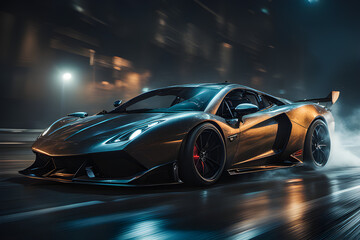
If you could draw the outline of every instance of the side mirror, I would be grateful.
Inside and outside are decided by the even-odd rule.
[[[84,118],[88,116],[88,113],[84,112],[76,112],[74,113],[69,114],[66,116],[71,116],[75,117]]]
[[[117,100],[113,103],[114,107],[117,107],[121,105],[122,101],[123,100]]]
[[[259,110],[258,106],[255,105],[250,103],[242,103],[238,105],[237,105],[235,109],[236,113],[240,116],[242,116],[253,113],[257,112]]]

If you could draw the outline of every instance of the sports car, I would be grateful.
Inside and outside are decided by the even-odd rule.
[[[182,183],[201,186],[213,184],[224,174],[233,175],[288,167],[301,166],[313,169],[321,168],[327,163],[330,153],[331,137],[335,124],[330,108],[339,97],[339,92],[333,91],[325,98],[303,100],[294,102],[265,93],[242,85],[227,83],[209,84],[190,84],[167,87],[146,92],[122,104],[119,100],[114,103],[115,108],[109,112],[104,111],[91,116],[84,112],[73,113],[56,121],[41,134],[31,148],[36,156],[34,163],[20,173],[29,177],[65,182],[112,185],[127,185],[131,186]]]

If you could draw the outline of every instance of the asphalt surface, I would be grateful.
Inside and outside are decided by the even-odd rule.
[[[345,167],[330,167],[318,172],[296,169],[271,171],[223,178],[217,185],[206,188],[193,188],[182,185],[134,188],[78,185],[74,184],[65,184],[29,179],[20,175],[16,172],[30,165],[34,157],[31,152],[29,143],[18,141],[14,143],[0,141],[0,239],[7,239],[140,239],[253,239],[360,239],[360,167],[355,166]]]

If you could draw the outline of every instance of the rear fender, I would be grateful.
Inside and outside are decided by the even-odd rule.
[[[315,119],[319,117],[324,117],[325,121],[331,116],[327,113],[329,113],[324,107],[314,104],[295,104],[295,106],[291,111],[287,112],[287,115],[291,121],[307,129],[308,129],[311,124]]]

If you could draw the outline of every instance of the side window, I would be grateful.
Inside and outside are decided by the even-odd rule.
[[[235,118],[237,114],[236,114],[235,110],[236,106],[242,103],[251,103],[256,105],[259,106],[258,98],[256,94],[252,92],[243,90],[244,89],[237,89],[239,90],[234,90],[227,95],[222,102],[216,114],[226,119]]]
[[[251,103],[258,106],[259,107],[260,107],[259,105],[258,98],[255,93],[250,92],[246,92],[244,97],[250,102],[248,103]]]
[[[221,104],[218,110],[216,115],[220,116],[226,119],[230,119],[234,118],[234,116],[230,107],[225,99],[224,99]]]
[[[261,96],[263,108],[267,108],[273,105],[268,99],[268,98],[264,95]]]
[[[265,108],[272,106],[280,106],[285,104],[280,101],[272,97],[266,95],[262,95],[262,99],[264,107]]]

